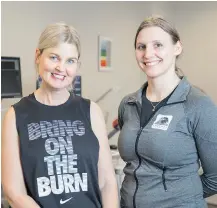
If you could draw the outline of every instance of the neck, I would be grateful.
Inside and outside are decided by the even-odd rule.
[[[44,84],[42,84],[40,88],[37,91],[36,89],[35,96],[37,101],[46,105],[55,106],[60,105],[66,102],[71,94],[65,88],[60,90],[50,89],[52,88],[50,88]]]
[[[147,98],[152,102],[158,102],[162,100],[168,96],[175,88],[179,83],[180,81],[180,79],[174,71],[174,74],[168,76],[166,74],[156,78],[148,78],[148,85],[146,93]]]

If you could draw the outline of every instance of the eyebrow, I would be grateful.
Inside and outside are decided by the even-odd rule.
[[[162,40],[161,40],[154,40],[149,43],[162,42]],[[147,45],[147,43],[144,43],[138,42],[137,45],[140,45],[138,44],[143,45]]]
[[[56,53],[51,52],[50,55],[52,54],[59,57],[60,59],[60,57],[61,56]],[[78,58],[76,57],[70,57],[66,59],[74,59],[78,60]]]

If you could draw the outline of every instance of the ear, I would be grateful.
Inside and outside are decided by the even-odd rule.
[[[176,45],[175,43],[175,47],[174,50],[175,48],[174,52],[176,56],[178,56],[182,53],[182,49],[183,49],[182,45],[180,41],[177,41]]]
[[[37,48],[36,47],[35,56],[35,64],[39,64],[40,61],[39,60],[41,53],[39,49]]]

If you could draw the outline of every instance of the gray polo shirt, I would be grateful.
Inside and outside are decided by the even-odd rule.
[[[184,76],[179,84],[165,105],[158,109],[144,127],[140,127],[140,122],[138,110],[141,106],[141,102],[142,88],[138,91],[123,98],[119,108],[119,123],[121,130],[118,142],[118,147],[121,157],[127,163],[124,169],[125,177],[121,189],[121,208],[203,208],[207,207],[204,198],[213,195],[217,193],[217,106],[213,103],[209,97],[196,88],[191,86]],[[200,166],[199,160],[200,160],[204,173],[199,177],[198,170]]]

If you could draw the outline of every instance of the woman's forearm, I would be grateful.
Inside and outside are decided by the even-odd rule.
[[[104,186],[103,186],[101,190],[102,200],[103,208],[117,208],[119,207],[118,190],[116,180],[114,179],[115,180],[110,180],[106,182]]]
[[[40,208],[40,207],[32,198],[27,195],[12,196],[6,195],[6,199],[7,199],[9,203],[12,208]]]

